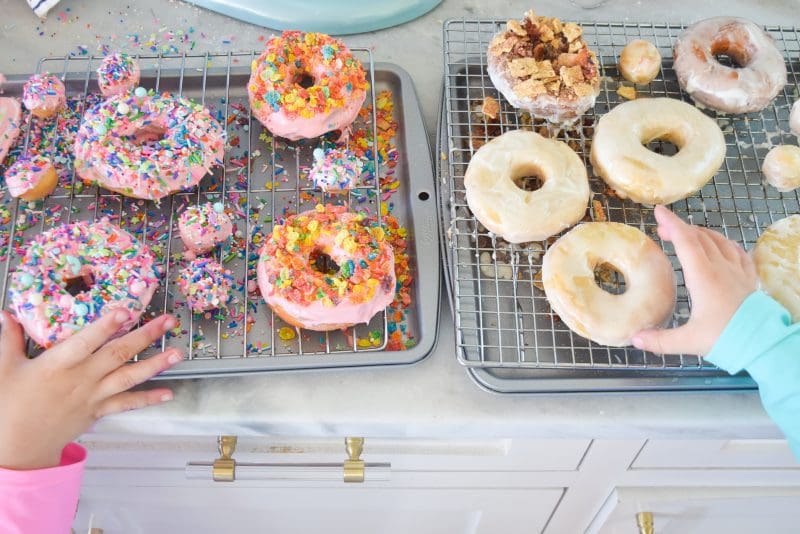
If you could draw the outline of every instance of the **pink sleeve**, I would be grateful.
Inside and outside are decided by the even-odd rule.
[[[73,443],[66,446],[62,451],[61,464],[57,467],[26,471],[19,471],[0,468],[0,532],[7,534],[52,534],[69,533],[76,512],[82,475],[86,458],[86,450],[80,445]]]

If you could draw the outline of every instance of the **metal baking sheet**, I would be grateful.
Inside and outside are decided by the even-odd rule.
[[[392,142],[399,153],[394,171],[400,185],[392,196],[378,193],[375,180],[345,196],[320,194],[305,177],[317,140],[293,142],[273,139],[249,113],[246,88],[251,62],[258,52],[137,56],[142,70],[141,86],[180,94],[207,105],[225,121],[228,137],[237,139],[226,152],[224,168],[217,168],[193,190],[177,193],[157,203],[127,198],[98,187],[81,187],[69,161],[63,162],[70,175],[45,201],[32,204],[6,200],[11,221],[0,228],[6,242],[11,231],[19,243],[61,222],[110,216],[150,246],[162,249],[164,281],[148,307],[147,316],[169,311],[181,319],[181,332],[166,338],[137,358],[145,358],[166,347],[180,347],[188,359],[159,376],[163,378],[188,378],[276,371],[409,364],[422,360],[432,351],[437,333],[439,281],[439,249],[430,152],[413,83],[406,72],[394,64],[374,63],[369,50],[353,49],[354,54],[362,60],[372,85],[364,106],[373,106],[359,125],[376,138],[375,99],[382,91],[391,90],[397,130]],[[248,281],[256,280],[252,262],[248,270],[247,259],[257,257],[261,237],[271,231],[272,222],[290,213],[312,208],[317,202],[349,203],[352,208],[377,214],[381,202],[408,232],[409,271],[414,278],[411,303],[401,324],[413,341],[406,350],[386,350],[388,335],[398,324],[381,312],[368,324],[326,334],[302,330],[290,340],[287,325],[266,306],[258,291],[247,291]],[[215,252],[239,281],[231,305],[235,307],[232,314],[200,315],[189,312],[175,282],[181,264],[178,255],[183,249],[176,226],[179,213],[189,204],[221,200],[241,213],[234,219],[237,240]],[[77,113],[81,113],[86,96],[97,92],[95,71],[102,57],[43,58],[37,66],[37,72],[50,72],[64,79],[68,97],[78,97]],[[19,96],[26,76],[11,76],[4,88],[5,96]],[[11,250],[3,264],[4,286],[19,257]],[[389,167],[379,164],[374,143],[369,154],[382,176]]]

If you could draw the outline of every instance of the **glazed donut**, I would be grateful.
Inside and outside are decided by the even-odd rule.
[[[222,202],[209,203],[197,206],[189,206],[180,215],[178,225],[181,238],[187,250],[197,254],[205,253],[211,250],[218,244],[228,239],[232,233],[233,224],[230,218],[225,212],[225,208]]]
[[[800,100],[794,102],[791,108],[789,120],[789,124],[790,130],[795,136],[800,137]]]
[[[645,84],[651,82],[658,74],[661,68],[661,64],[662,58],[657,48],[651,42],[641,39],[637,39],[630,42],[624,47],[620,55],[618,67],[621,75],[627,80],[633,83],[640,84]]]
[[[148,94],[140,87],[133,92],[115,96],[99,103],[86,112],[75,138],[75,169],[84,181],[96,184],[130,197],[157,200],[177,191],[192,188],[216,165],[222,165],[225,131],[206,108],[187,99],[167,94]]]
[[[21,105],[16,99],[8,97],[0,97],[0,165],[4,161],[10,150],[19,136],[22,117]]]
[[[101,94],[105,97],[109,97],[124,93],[134,88],[139,84],[140,78],[140,70],[138,64],[135,59],[124,53],[115,53],[104,57],[99,68],[97,69],[98,83]]]
[[[80,221],[55,227],[36,236],[29,244],[23,257],[11,277],[8,293],[10,308],[31,338],[46,348],[71,336],[74,332],[112,310],[122,308],[130,311],[130,317],[117,334],[122,334],[134,326],[158,287],[159,279],[155,258],[148,247],[128,233],[104,218],[97,222]],[[82,282],[86,288],[76,294],[70,288],[74,281]]]
[[[591,148],[591,161],[595,172],[611,186],[619,196],[645,204],[668,204],[687,197],[699,190],[711,179],[723,163],[726,151],[724,135],[716,122],[691,105],[676,99],[662,98],[647,98],[629,101],[619,105],[600,118],[596,125]],[[671,156],[661,155],[643,146],[657,139],[668,141],[679,147],[678,153]]]
[[[800,320],[800,263],[798,259],[800,255],[800,215],[791,215],[774,223],[767,228],[758,239],[752,253],[753,258],[762,289],[790,312],[793,322]]]
[[[5,178],[9,193],[13,197],[28,201],[38,200],[51,194],[57,185],[58,177],[50,159],[38,154],[17,159],[6,171]]]
[[[582,336],[604,345],[615,346],[630,346],[633,335],[643,329],[663,326],[670,318],[676,302],[676,281],[671,263],[660,247],[642,231],[624,224],[611,222],[590,222],[578,225],[555,242],[545,253],[542,266],[542,282],[545,293],[552,308],[570,329]],[[624,276],[626,290],[617,296],[604,290],[595,282],[595,269],[603,264],[612,266]]]
[[[225,268],[218,262],[205,258],[197,258],[181,270],[178,277],[178,285],[180,290],[185,297],[190,308],[195,311],[204,311],[216,309],[228,303],[231,298],[231,290],[234,283],[234,277],[231,271]]]
[[[544,240],[579,221],[585,214],[589,199],[590,191],[586,169],[578,155],[563,142],[546,138],[534,132],[519,130],[508,132],[486,143],[472,156],[464,177],[467,204],[478,221],[490,231],[513,243]],[[537,175],[544,182],[538,190],[526,191],[517,186],[514,179]]]
[[[318,331],[341,329],[360,323],[368,323],[374,315],[387,307],[394,299],[396,288],[393,249],[386,239],[383,228],[375,221],[360,214],[347,212],[345,206],[319,205],[315,209],[288,217],[284,222],[273,227],[272,233],[261,251],[257,269],[258,282],[263,298],[276,314],[292,326]]]
[[[274,36],[268,40],[265,51],[252,63],[248,91],[250,105],[254,116],[274,135],[292,140],[316,137],[333,130],[346,128],[354,121],[366,97],[366,92],[369,87],[363,67],[342,42],[325,34],[294,31],[285,31],[280,37]]]
[[[787,192],[800,187],[800,147],[792,145],[779,145],[770,150],[763,162],[762,167],[762,171],[767,183],[771,185],[780,192]]]
[[[681,88],[689,94],[695,102],[719,111],[731,113],[743,113],[759,111],[765,108],[783,88],[787,82],[787,72],[783,57],[772,38],[758,25],[745,19],[728,17],[717,17],[704,20],[691,25],[677,39],[674,49],[674,66]],[[723,65],[714,57],[723,54],[732,58],[742,68],[734,68]]]
[[[23,86],[23,95],[22,100],[25,107],[34,115],[40,118],[49,118],[56,114],[64,108],[66,104],[65,87],[62,81],[55,76],[45,73],[32,76]]]
[[[315,189],[332,193],[346,192],[351,189],[357,184],[365,165],[364,160],[351,151],[345,148],[338,148],[326,150],[318,148],[313,151],[314,162],[309,173],[309,179],[314,183]]]
[[[600,89],[599,65],[595,53],[589,50],[582,36],[582,28],[575,23],[562,23],[559,19],[537,16],[533,10],[527,12],[522,20],[509,20],[506,29],[493,36],[487,53],[488,73],[494,85],[513,107],[529,111],[532,115],[555,123],[572,122],[593,106]]]

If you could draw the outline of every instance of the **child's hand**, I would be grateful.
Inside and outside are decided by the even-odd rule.
[[[0,467],[23,470],[58,466],[63,448],[87,429],[99,418],[105,415],[161,403],[172,399],[172,392],[165,388],[134,392],[126,391],[179,362],[183,357],[175,348],[135,364],[125,365],[133,357],[178,324],[174,317],[163,315],[151,321],[144,326],[120,338],[107,341],[129,317],[127,311],[119,310],[102,317],[67,339],[33,359],[26,359],[23,334],[20,325],[8,312],[0,311],[1,330],[0,335]]]
[[[691,298],[691,316],[687,323],[677,328],[662,330],[644,330],[633,337],[633,346],[658,353],[675,354],[681,353],[704,355],[709,352],[740,305],[757,287],[757,276],[753,262],[740,245],[709,229],[689,225],[662,206],[657,206],[655,210],[659,236],[664,240],[672,242],[683,269],[685,283]]]

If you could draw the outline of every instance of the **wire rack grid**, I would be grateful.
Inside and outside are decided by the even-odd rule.
[[[378,158],[377,141],[375,67],[369,49],[350,49],[363,63],[371,84],[366,100],[372,112],[360,122],[372,144],[368,155],[374,166],[373,176],[344,195],[318,192],[306,177],[317,141],[290,142],[270,136],[251,115],[245,88],[256,52],[232,52],[224,54],[136,55],[142,71],[141,86],[187,97],[210,108],[224,125],[228,140],[223,166],[215,168],[195,189],[179,192],[157,202],[133,199],[93,186],[84,186],[72,167],[71,156],[60,154],[64,173],[54,194],[37,203],[13,202],[8,233],[8,252],[3,268],[2,306],[5,302],[8,278],[21,257],[21,244],[58,223],[108,216],[157,252],[164,281],[150,303],[149,311],[176,314],[181,321],[182,333],[169,335],[136,358],[145,358],[170,346],[182,349],[189,360],[241,359],[258,357],[361,354],[367,363],[371,355],[386,350],[388,322],[386,312],[379,313],[367,324],[336,332],[296,331],[271,312],[255,287],[255,259],[272,226],[288,214],[311,209],[319,202],[347,205],[377,216],[383,225],[380,177],[383,170]],[[176,286],[183,247],[176,229],[178,216],[188,205],[208,201],[224,201],[234,214],[234,240],[213,252],[240,281],[225,312],[197,314],[188,310]],[[103,57],[91,56],[41,59],[36,71],[57,74],[64,82],[72,111],[79,118],[97,92],[95,69]],[[21,153],[29,150],[35,128],[43,127],[44,151],[57,152],[59,143],[70,145],[72,140],[56,140],[56,124],[37,124],[36,119],[27,119]],[[407,320],[411,326],[417,320],[413,309],[409,309]]]
[[[670,97],[692,102],[680,89],[673,67],[672,48],[684,26],[676,24],[581,22],[584,40],[597,54],[601,67],[601,92],[593,109],[567,130],[556,129],[512,108],[493,86],[487,74],[485,55],[493,35],[505,27],[506,20],[448,20],[444,26],[445,93],[443,110],[446,141],[443,186],[448,196],[444,210],[444,235],[456,327],[456,341],[460,363],[473,368],[536,368],[692,370],[708,371],[716,369],[696,356],[655,354],[634,349],[601,346],[573,333],[551,310],[539,281],[542,257],[552,239],[542,243],[510,244],[484,229],[473,216],[466,202],[463,178],[472,155],[486,141],[506,131],[525,127],[563,140],[577,152],[588,169],[593,200],[586,218],[602,217],[634,226],[658,240],[652,208],[618,198],[592,170],[589,155],[595,120],[625,99],[616,92],[622,81],[616,62],[623,47],[632,39],[647,39],[655,45],[663,57],[661,73],[650,84],[634,86],[639,97]],[[768,27],[786,61],[790,81],[770,106],[758,113],[728,116],[704,109],[722,128],[727,146],[725,162],[714,178],[696,194],[669,207],[685,220],[717,230],[749,249],[764,229],[774,221],[800,211],[797,192],[781,193],[763,183],[761,161],[772,146],[797,143],[789,132],[788,119],[800,79],[800,39],[796,28]],[[689,317],[689,299],[680,265],[669,243],[661,243],[675,269],[678,286],[676,309],[671,326],[683,324]],[[474,110],[489,95],[502,103],[498,120],[489,122]],[[656,140],[647,147],[669,156],[677,150],[673,145]],[[619,277],[597,281],[608,290],[619,289]]]

